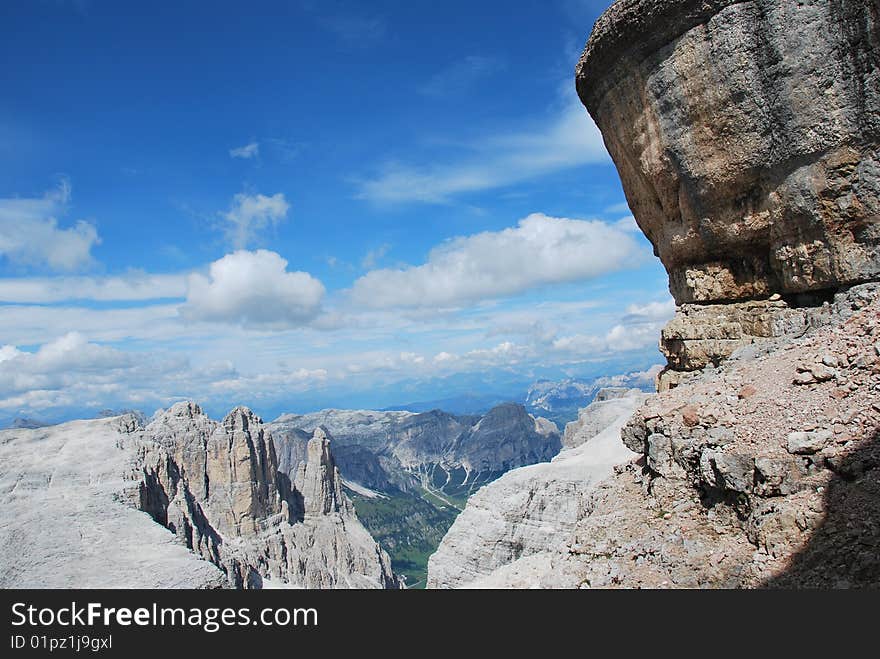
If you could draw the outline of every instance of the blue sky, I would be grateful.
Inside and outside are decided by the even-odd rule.
[[[252,2],[137,3],[102,0],[13,0],[0,7],[0,269],[0,419],[23,415],[57,419],[109,407],[153,408],[192,397],[216,414],[239,402],[265,415],[324,407],[379,407],[491,389],[505,395],[539,377],[592,376],[658,364],[657,333],[673,310],[663,269],[631,218],[613,165],[574,90],[573,69],[593,22],[608,2]]]

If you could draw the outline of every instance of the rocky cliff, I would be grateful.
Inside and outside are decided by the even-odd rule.
[[[428,588],[467,587],[482,579],[491,579],[495,573],[514,561],[549,551],[565,552],[577,522],[584,514],[584,506],[590,491],[602,480],[612,474],[613,466],[632,457],[633,453],[620,442],[620,429],[646,395],[638,390],[601,390],[594,403],[583,409],[578,420],[566,427],[566,437],[578,438],[551,461],[514,469],[481,489],[469,499],[464,511],[460,514],[430,559],[428,569]]]
[[[219,423],[208,418],[196,404],[187,402],[176,404],[153,420],[143,431],[134,433],[137,456],[131,477],[133,497],[137,506],[175,534],[182,544],[220,568],[234,587],[261,587],[265,580],[295,586],[318,588],[347,587],[396,587],[397,581],[390,568],[390,560],[361,525],[342,489],[340,477],[330,450],[330,439],[325,431],[317,428],[305,446],[305,461],[298,465],[293,481],[279,469],[274,442],[259,418],[246,408],[236,408]]]
[[[669,370],[661,379],[661,387],[675,386],[683,373],[715,364],[741,346],[766,338],[796,335],[831,316],[820,308],[836,291],[880,277],[880,8],[874,0],[806,0],[798,3],[767,0],[617,0],[597,22],[577,68],[577,91],[598,125],[619,172],[630,208],[667,270],[679,313],[662,334],[661,347],[669,359]]]
[[[120,418],[71,422],[46,428],[0,431],[0,494],[0,588],[217,588],[227,584],[226,576],[212,563],[200,559],[163,527],[125,501],[126,477],[135,453],[127,447],[133,425],[120,424]]]
[[[293,483],[279,469],[273,441],[260,419],[246,408],[235,408],[221,423],[208,418],[195,403],[183,402],[160,413],[145,428],[135,415],[71,423],[33,430],[11,430],[0,433],[0,493],[0,585],[7,587],[232,587],[393,588],[399,586],[387,556],[360,523],[343,492],[327,436],[319,430],[306,443],[307,460]]]
[[[574,509],[575,519],[553,519],[549,526],[561,531],[543,551],[503,551],[510,560],[491,562],[501,537],[480,536],[481,528],[492,528],[493,512],[469,530],[477,545],[456,529],[478,516],[462,514],[431,561],[431,585],[512,587],[880,587],[880,282],[880,49],[880,5],[874,0],[618,0],[598,19],[577,69],[577,91],[598,125],[619,172],[630,207],[666,269],[678,312],[659,337],[669,365],[658,381],[660,390],[612,433],[611,444],[622,442],[636,459],[615,454],[609,477],[599,481],[584,468],[573,501],[540,501],[540,509]],[[512,509],[517,496],[535,494],[528,482],[491,505],[491,512]],[[587,422],[566,431],[566,444],[576,445]],[[525,520],[544,520],[543,512],[520,508]],[[472,556],[497,567],[489,571],[473,569]],[[588,453],[602,434],[569,451]]]
[[[358,517],[391,556],[395,572],[405,577],[408,586],[420,587],[425,585],[428,560],[471,494],[511,469],[524,465],[549,461],[561,447],[559,430],[551,421],[528,414],[522,405],[501,404],[481,416],[454,415],[438,410],[420,413],[404,411],[327,410],[305,415],[283,415],[269,425],[279,457],[279,470],[297,482],[300,471],[311,468],[313,457],[305,453],[304,444],[313,432],[327,431],[332,433],[343,486],[352,497]]]

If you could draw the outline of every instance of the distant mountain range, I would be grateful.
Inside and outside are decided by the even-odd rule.
[[[475,415],[484,414],[493,407],[506,402],[517,402],[517,398],[500,394],[489,394],[468,393],[457,396],[426,401],[408,403],[385,408],[380,411],[397,411],[426,412],[434,410],[443,410],[454,414]]]
[[[409,585],[424,585],[428,558],[473,493],[515,468],[549,461],[560,451],[565,424],[578,418],[578,410],[589,405],[603,387],[625,387],[652,390],[655,370],[606,377],[539,380],[517,395],[471,393],[435,400],[412,403],[385,410],[350,410],[330,409],[304,414],[283,414],[267,425],[276,446],[278,469],[293,481],[300,466],[308,462],[308,444],[316,429],[323,427],[332,435],[332,449],[344,487],[365,527],[390,554],[396,571],[407,576]],[[107,409],[96,413],[98,418],[132,414],[143,427],[149,422],[140,411]],[[38,428],[49,424],[30,418],[17,418],[12,423],[13,428]]]
[[[529,414],[521,403],[501,403],[482,415],[457,415],[435,409],[427,412],[354,410],[326,410],[304,415],[286,414],[267,425],[274,440],[281,473],[293,474],[306,458],[306,444],[317,428],[325,428],[333,438],[333,452],[345,487],[352,499],[359,517],[370,532],[391,555],[395,571],[407,576],[409,585],[424,584],[427,560],[472,493],[517,466],[549,461],[561,449],[561,433],[553,422]]]
[[[402,491],[428,490],[441,498],[465,498],[482,484],[513,468],[551,459],[561,447],[561,432],[552,422],[529,414],[521,404],[504,403],[491,409],[484,415],[456,415],[440,410],[418,413],[406,411],[327,410],[305,415],[283,415],[268,425],[277,444],[282,470],[295,468],[302,456],[301,446],[305,436],[319,427],[325,427],[334,437],[334,452],[343,477],[366,487],[382,491],[393,487]]]
[[[592,402],[599,390],[611,387],[637,388],[646,391],[654,391],[656,374],[661,370],[658,366],[651,369],[612,376],[604,376],[591,379],[566,379],[558,381],[538,380],[529,389],[525,396],[524,406],[531,414],[543,416],[555,422],[563,431],[566,424],[577,419],[579,410]]]
[[[560,431],[564,431],[565,424],[577,419],[578,410],[590,404],[599,390],[608,387],[638,388],[647,391],[655,391],[655,378],[661,367],[657,365],[646,370],[610,376],[601,376],[590,378],[540,379],[532,383],[525,392],[508,395],[497,393],[466,393],[458,396],[410,403],[383,408],[383,411],[399,411],[424,412],[439,410],[458,415],[481,415],[498,405],[509,402],[522,404],[529,413],[547,418],[556,423]]]

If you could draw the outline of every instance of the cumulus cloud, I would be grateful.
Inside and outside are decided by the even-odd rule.
[[[81,417],[88,410],[131,407],[149,409],[159,405],[165,406],[182,399],[195,399],[207,404],[221,402],[225,406],[268,399],[276,400],[292,391],[312,390],[323,385],[329,376],[325,369],[300,366],[289,367],[279,364],[273,370],[242,373],[228,360],[203,361],[192,365],[188,355],[157,352],[130,352],[93,342],[80,333],[72,332],[48,341],[32,353],[12,345],[0,345],[0,416],[33,415],[43,419],[58,415]]]
[[[358,197],[378,203],[447,203],[457,195],[505,187],[554,172],[586,164],[610,161],[600,132],[577,98],[571,100],[553,117],[534,130],[520,131],[511,130],[471,144],[471,153],[455,160],[427,165],[394,162],[386,163],[378,175],[360,181]]]
[[[84,268],[92,263],[91,248],[101,242],[94,224],[80,219],[68,228],[60,228],[57,216],[62,215],[70,198],[70,186],[65,180],[58,188],[39,198],[0,198],[0,256],[13,263],[26,266],[45,266],[58,271],[72,271]]]
[[[221,214],[227,239],[237,249],[244,248],[258,239],[261,231],[274,226],[285,219],[289,210],[289,205],[282,193],[277,193],[271,196],[256,194],[239,193],[235,195],[230,210]]]
[[[657,322],[655,321],[665,322],[673,317],[675,310],[675,301],[670,297],[661,301],[655,301],[642,305],[632,304],[627,306],[625,315],[622,322],[630,324]]]
[[[109,347],[89,343],[82,334],[71,332],[43,345],[35,352],[22,351],[11,345],[0,347],[0,399],[9,399],[36,392],[46,392],[75,386],[85,380],[100,383],[112,381],[117,370],[129,368],[134,364],[131,356]]]
[[[305,325],[318,314],[325,290],[321,282],[305,272],[291,272],[287,270],[288,262],[277,253],[265,250],[249,251],[239,250],[211,263],[208,276],[196,273],[189,276],[188,283],[187,301],[180,309],[182,316],[187,320],[227,323],[256,328],[275,329]]]
[[[243,159],[251,159],[259,157],[259,142],[252,142],[248,144],[229,150],[229,157]]]
[[[516,227],[454,239],[432,249],[425,264],[401,269],[381,269],[372,271],[355,281],[351,294],[356,303],[371,308],[453,306],[464,302],[515,294],[540,285],[584,280],[627,267],[642,258],[643,254],[632,234],[604,222],[551,217],[541,214],[532,214],[520,221]]]
[[[656,346],[659,338],[660,331],[665,324],[674,314],[675,308],[674,301],[670,298],[666,300],[653,302],[643,305],[630,305],[620,322],[611,327],[604,335],[575,334],[555,339],[552,344],[553,349],[560,352],[585,354],[632,351]]]

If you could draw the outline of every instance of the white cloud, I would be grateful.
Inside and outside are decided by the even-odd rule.
[[[419,89],[420,94],[436,98],[461,94],[471,88],[476,82],[504,69],[504,64],[499,58],[471,55],[455,61],[442,70],[430,77]]]
[[[641,233],[641,230],[638,225],[633,215],[629,215],[622,218],[617,221],[615,225],[623,230],[628,231],[635,233]]]
[[[229,150],[229,157],[243,159],[251,159],[259,157],[259,150],[260,146],[258,142],[251,142],[249,144]]]
[[[80,306],[0,305],[0,335],[6,341],[28,345],[50,341],[57,337],[60,328],[82,332],[96,340],[107,341],[118,341],[132,338],[140,340],[158,340],[181,339],[194,334],[196,329],[181,326],[177,304],[108,309],[96,309]]]
[[[186,292],[186,274],[162,274],[130,273],[121,276],[101,277],[69,276],[52,277],[10,278],[0,279],[0,302],[11,303],[49,303],[72,300],[119,301],[134,301],[184,297]]]
[[[651,302],[643,305],[630,304],[626,309],[626,315],[622,322],[633,323],[658,321],[665,322],[673,317],[675,310],[675,303],[673,298],[670,297],[664,300]]]
[[[604,222],[549,217],[542,214],[532,214],[520,221],[516,227],[453,239],[431,250],[426,264],[399,269],[382,269],[372,271],[355,281],[350,294],[356,303],[371,308],[453,306],[465,302],[514,294],[542,285],[587,279],[629,266],[642,258],[642,251],[631,234]]]
[[[229,241],[235,248],[242,249],[256,240],[260,232],[279,223],[286,218],[290,206],[282,193],[277,193],[271,196],[256,194],[252,195],[239,192],[233,199],[233,203],[229,211],[220,214],[225,224],[224,230]]]
[[[222,400],[224,405],[278,398],[291,392],[313,390],[326,382],[328,375],[326,369],[301,366],[289,368],[276,364],[271,372],[240,373],[229,360],[204,361],[199,365],[191,365],[189,357],[170,353],[125,351],[90,341],[82,334],[74,332],[55,338],[31,353],[10,345],[0,346],[0,414],[44,416],[58,414],[82,416],[86,409],[130,407],[146,409],[184,399],[193,399],[208,403]]]
[[[365,269],[371,269],[387,254],[391,247],[387,242],[374,249],[369,250],[362,260],[360,265]]]
[[[238,324],[246,327],[274,329],[305,325],[318,314],[325,289],[321,282],[305,272],[287,272],[288,262],[277,253],[265,250],[249,251],[240,250],[226,256],[210,264],[208,276],[193,273],[188,280],[187,303],[180,308],[182,316],[189,320]]]
[[[553,341],[552,348],[557,351],[565,353],[580,354],[619,352],[638,350],[657,345],[661,328],[674,315],[675,307],[672,297],[666,300],[652,302],[642,305],[629,305],[623,318],[603,335],[599,336],[594,335],[578,334],[558,338]]]
[[[89,343],[82,334],[71,332],[43,345],[35,352],[21,351],[9,344],[0,349],[0,399],[35,391],[45,391],[74,386],[81,381],[106,382],[113,378],[114,371],[131,367],[134,361],[130,355],[109,347]]]
[[[508,131],[471,145],[473,153],[453,162],[425,165],[393,163],[386,164],[378,176],[360,181],[358,197],[378,203],[403,203],[407,202],[446,203],[456,195],[505,187],[557,171],[586,164],[610,161],[599,130],[575,96],[549,121],[530,131]]]
[[[59,227],[57,216],[63,214],[70,197],[70,184],[63,180],[59,188],[39,198],[0,198],[0,257],[4,257],[13,263],[28,266],[46,266],[57,271],[71,271],[83,268],[92,263],[91,248],[100,242],[96,226],[81,219],[68,228]]]
[[[520,361],[533,355],[533,350],[528,346],[520,345],[509,341],[505,341],[487,349],[478,349],[470,351],[463,356],[468,360],[489,366],[497,366],[517,364]]]

